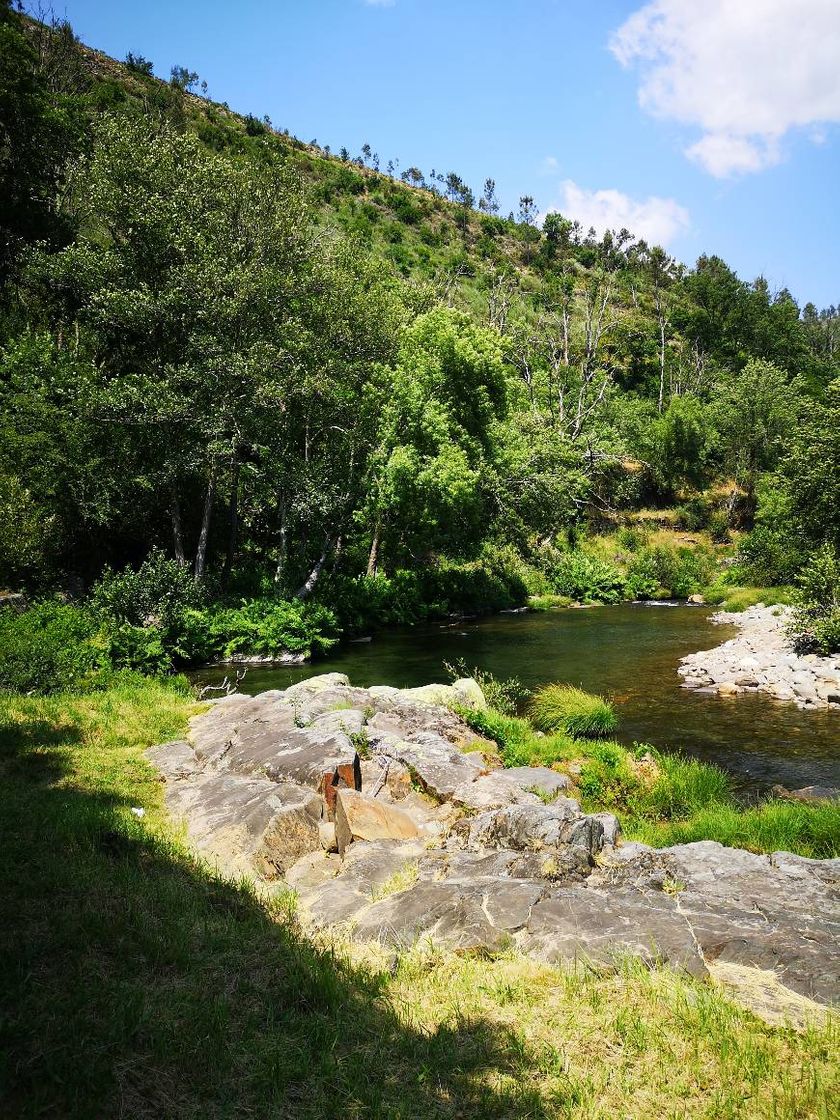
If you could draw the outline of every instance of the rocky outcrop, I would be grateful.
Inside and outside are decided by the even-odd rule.
[[[835,708],[840,712],[840,656],[824,657],[794,654],[786,634],[790,613],[788,608],[757,605],[739,613],[720,612],[711,618],[715,622],[736,625],[740,631],[738,635],[713,649],[692,654],[682,659],[678,672],[683,676],[685,687],[731,696],[747,692],[760,692],[779,700],[792,701],[802,708]]]
[[[699,975],[738,976],[755,969],[797,995],[828,1004],[840,996],[840,861],[808,861],[784,852],[766,857],[705,842],[657,850],[620,840],[618,821],[609,813],[584,814],[565,775],[545,767],[498,768],[494,750],[452,712],[430,702],[427,690],[356,689],[340,674],[324,674],[280,692],[223,698],[191,721],[190,739],[153,748],[148,754],[165,778],[167,805],[185,821],[193,844],[224,868],[284,882],[298,892],[303,917],[316,928],[341,926],[350,938],[401,948],[427,943],[458,950],[496,951],[510,945],[548,962],[584,958],[605,967],[627,952]]]

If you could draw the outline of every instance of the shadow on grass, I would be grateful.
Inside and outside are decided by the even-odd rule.
[[[173,844],[153,838],[126,814],[118,798],[87,793],[65,782],[73,729],[31,725],[0,728],[0,1030],[0,1112],[5,1117],[397,1117],[539,1117],[547,1115],[541,1096],[515,1079],[530,1063],[520,1040],[494,1023],[456,1019],[429,1032],[407,1026],[387,1000],[388,976],[356,967],[313,945],[288,917],[270,913],[247,888],[219,879]],[[550,1113],[561,1116],[572,1102],[554,1101]]]

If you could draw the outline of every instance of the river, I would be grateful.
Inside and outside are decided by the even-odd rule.
[[[763,792],[776,782],[791,788],[814,784],[840,787],[840,713],[829,711],[807,711],[754,694],[723,698],[682,689],[676,666],[683,655],[717,645],[734,634],[735,628],[713,624],[705,607],[622,604],[617,606],[501,615],[453,624],[436,624],[378,632],[370,642],[343,643],[328,659],[302,666],[250,667],[239,689],[252,694],[271,688],[282,688],[317,673],[340,670],[359,686],[382,684],[407,687],[448,679],[442,663],[463,659],[468,668],[478,667],[500,677],[516,676],[529,690],[554,680],[569,682],[613,698],[622,723],[616,738],[625,743],[644,742],[665,749],[674,749],[720,765],[732,773],[743,793]],[[227,670],[217,667],[193,675],[201,683],[217,683]]]

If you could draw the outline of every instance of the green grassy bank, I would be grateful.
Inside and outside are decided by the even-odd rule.
[[[658,847],[706,839],[757,852],[790,851],[811,858],[834,858],[840,856],[840,805],[836,803],[803,803],[768,799],[746,808],[738,804],[730,777],[718,767],[676,754],[667,754],[643,743],[629,748],[605,738],[618,724],[609,702],[563,686],[550,685],[532,698],[527,719],[492,708],[484,712],[460,711],[474,729],[496,743],[505,766],[546,765],[568,773],[586,811],[612,811],[620,818],[624,838],[639,840]]]
[[[159,684],[127,679],[112,689],[83,696],[0,697],[0,868],[4,914],[0,927],[0,1112],[7,1117],[393,1117],[601,1117],[630,1116],[829,1118],[833,1104],[837,1033],[831,1024],[798,1032],[766,1026],[710,985],[628,963],[617,975],[547,968],[508,953],[495,960],[409,953],[395,962],[347,957],[340,946],[318,945],[300,933],[289,902],[260,895],[246,883],[227,882],[191,856],[164,815],[161,785],[141,754],[148,745],[183,732],[193,701]]]

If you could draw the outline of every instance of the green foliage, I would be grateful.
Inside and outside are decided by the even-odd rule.
[[[619,570],[609,563],[580,550],[550,553],[545,557],[544,565],[553,591],[577,601],[596,601],[606,603],[620,602],[626,595],[626,583]]]
[[[671,496],[680,486],[701,486],[707,478],[717,439],[717,433],[708,406],[694,395],[688,394],[672,398],[664,413],[649,418],[640,435],[640,452],[648,465],[654,486],[662,495]]]
[[[211,608],[202,614],[205,629],[202,635],[199,611],[191,616],[191,634],[199,640],[192,651],[180,647],[192,661],[199,649],[204,657],[208,649],[222,660],[253,654],[268,657],[279,656],[286,651],[307,656],[326,653],[337,642],[335,614],[316,603],[261,598],[243,602],[235,608]]]
[[[107,620],[137,628],[153,626],[165,632],[176,629],[187,610],[199,607],[206,601],[206,590],[195,581],[190,572],[185,566],[168,557],[159,549],[153,548],[137,570],[126,568],[118,573],[107,567],[91,592],[91,608]]]
[[[715,567],[714,557],[706,550],[698,548],[658,546],[644,549],[631,558],[627,566],[626,579],[628,590],[634,598],[643,599],[672,596],[676,598],[685,598],[700,591],[711,580]]]
[[[23,485],[17,475],[0,475],[0,571],[9,585],[25,584],[36,587],[49,581],[51,570],[51,541],[56,529],[55,520]]]
[[[796,581],[796,588],[793,599],[794,611],[790,630],[797,652],[814,652],[826,655],[840,650],[840,556],[830,544],[826,543],[810,557]]]
[[[163,631],[157,626],[136,626],[126,623],[121,623],[107,632],[108,654],[111,662],[116,668],[132,670],[150,676],[160,676],[170,672],[173,667],[172,649],[168,645]]]
[[[693,532],[699,532],[708,526],[713,510],[709,501],[701,496],[694,496],[677,507],[676,511],[676,527]]]
[[[752,358],[737,377],[730,378],[721,383],[715,405],[722,436],[726,465],[738,482],[744,485],[749,495],[753,494],[760,473],[773,468],[779,459],[784,440],[796,426],[802,389],[801,384],[770,362]]]
[[[9,608],[0,609],[0,689],[17,692],[46,694],[87,688],[95,685],[103,672],[109,667],[105,644],[100,637],[95,619],[87,612],[73,606],[53,601],[42,601],[19,613]]]
[[[458,659],[453,665],[444,661],[444,668],[453,681],[469,677],[477,682],[489,707],[504,716],[514,716],[529,692],[518,678],[514,677],[499,679],[490,672],[475,666],[469,669],[464,659]]]
[[[633,553],[638,551],[647,546],[651,535],[642,527],[638,525],[622,525],[619,529],[616,535],[616,540],[621,549],[627,552]]]
[[[529,710],[530,719],[537,728],[545,732],[562,732],[574,738],[600,738],[614,731],[618,725],[618,719],[613,705],[602,697],[596,696],[570,685],[557,683],[545,686],[536,692],[531,699]]]
[[[0,365],[0,561],[5,580],[44,591],[68,573],[88,584],[168,540],[196,571],[236,588],[253,568],[286,598],[323,570],[315,596],[328,603],[327,572],[341,624],[348,628],[519,605],[526,594],[608,602],[669,592],[682,598],[710,580],[707,564],[657,554],[628,527],[617,542],[631,561],[586,548],[560,554],[544,543],[608,510],[705,488],[734,474],[746,491],[746,524],[759,486],[757,524],[741,550],[745,580],[757,584],[787,582],[825,538],[839,548],[836,319],[740,279],[717,257],[701,257],[695,269],[679,270],[660,249],[607,233],[600,241],[556,214],[534,229],[527,195],[520,224],[498,218],[492,189],[475,212],[475,194],[456,172],[430,177],[412,165],[405,181],[316,151],[265,121],[183,95],[196,81],[190,69],[173,67],[173,86],[154,78],[149,60],[129,54],[126,71],[83,52],[67,24],[39,28],[33,40],[8,4],[0,9],[6,152],[0,174],[9,203],[0,273],[7,316]],[[112,611],[110,627],[159,628],[164,650],[218,651],[219,635],[201,616],[202,603],[185,603],[171,617]],[[121,662],[158,663],[154,635],[123,632],[113,650]],[[717,542],[729,539],[725,516],[689,498],[680,523],[708,527]],[[759,482],[768,470],[779,502],[773,514]],[[489,562],[487,551],[507,549],[504,565]],[[592,338],[595,319],[614,326]]]

